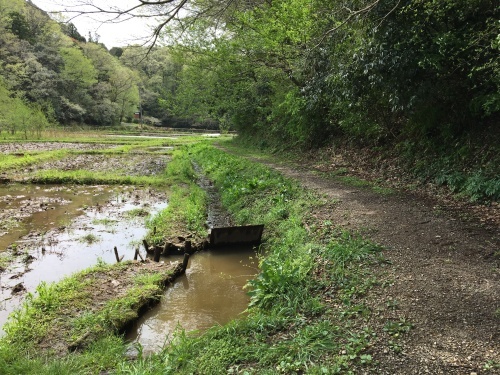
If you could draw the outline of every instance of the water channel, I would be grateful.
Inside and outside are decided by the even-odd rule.
[[[144,353],[156,352],[169,342],[177,328],[181,328],[187,331],[203,331],[215,325],[222,325],[239,316],[243,313],[248,305],[249,298],[243,289],[248,280],[257,274],[255,252],[250,248],[225,248],[216,250],[200,252],[192,256],[185,275],[176,280],[175,284],[167,289],[160,304],[149,311],[137,321],[127,335],[129,341],[140,343]]]

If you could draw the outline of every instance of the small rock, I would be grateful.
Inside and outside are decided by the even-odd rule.
[[[116,287],[120,285],[121,284],[120,282],[116,280],[112,280],[111,283],[112,285]]]
[[[12,293],[12,295],[21,293],[22,292],[26,291],[26,289],[22,283],[18,283],[20,284],[16,284],[12,289],[11,295]]]

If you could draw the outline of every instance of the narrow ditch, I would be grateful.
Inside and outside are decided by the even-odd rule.
[[[160,303],[148,311],[133,324],[125,338],[135,346],[140,345],[144,354],[150,354],[158,351],[168,344],[177,330],[194,331],[202,332],[215,325],[222,325],[243,314],[249,304],[249,298],[244,288],[249,279],[253,278],[258,271],[257,266],[256,251],[250,246],[237,246],[198,252],[190,258],[189,264],[185,274],[179,277],[172,286],[166,290]],[[216,227],[224,227],[234,225],[230,214],[223,208],[218,191],[211,181],[203,174],[198,166],[194,164],[194,168],[198,175],[198,183],[208,194],[208,210],[207,225],[209,229]],[[174,257],[162,258],[168,260],[181,261],[180,256]]]

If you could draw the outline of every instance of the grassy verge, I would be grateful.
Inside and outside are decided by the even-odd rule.
[[[43,184],[73,184],[80,185],[103,184],[107,184],[114,185],[118,184],[127,185],[149,185],[156,186],[165,185],[165,179],[161,177],[139,176],[130,176],[111,173],[106,173],[83,170],[62,171],[56,170],[44,170],[42,171],[37,171],[34,175],[29,177],[29,182]]]
[[[190,234],[193,236],[192,240],[196,242],[203,240],[207,234],[206,228],[204,226],[207,215],[207,198],[206,194],[196,183],[197,177],[188,154],[188,148],[185,147],[178,150],[173,153],[173,158],[167,166],[166,173],[166,178],[172,186],[171,193],[169,197],[169,206],[146,223],[150,230],[148,236],[149,242],[159,245],[166,241],[172,242],[174,237],[181,235],[186,235]]]

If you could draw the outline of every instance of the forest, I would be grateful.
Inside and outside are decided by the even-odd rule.
[[[148,123],[172,127],[193,126],[237,131],[241,138],[264,148],[299,150],[317,149],[324,146],[366,148],[380,151],[377,156],[395,158],[403,167],[421,179],[449,186],[453,192],[465,194],[475,200],[490,200],[499,198],[498,162],[500,91],[499,57],[500,42],[499,7],[494,0],[342,1],[286,0],[274,2],[258,1],[192,1],[184,17],[159,25],[154,45],[107,48],[92,35],[83,38],[73,24],[54,20],[30,2],[2,0],[0,4],[0,84],[0,130],[35,135],[52,124],[109,126],[132,120],[134,111],[142,110]],[[157,14],[169,14],[184,5],[169,2],[150,9]]]

